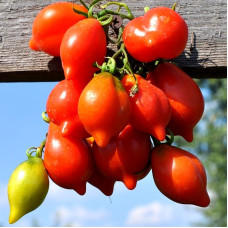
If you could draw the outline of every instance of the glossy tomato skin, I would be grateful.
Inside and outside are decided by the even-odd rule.
[[[153,84],[161,89],[167,96],[169,100],[171,107],[171,118],[168,127],[174,135],[180,135],[186,139],[190,143],[193,139],[193,129],[202,117],[204,109],[204,101],[203,96],[198,86],[193,79],[180,69],[176,66],[170,63],[162,63],[147,75],[147,80]]]
[[[106,36],[104,30],[98,20],[92,18],[88,18],[79,22],[73,26],[65,33],[61,46],[60,51],[60,55],[64,72],[66,79],[73,79],[77,82],[78,88],[83,89],[88,82],[92,79],[93,75],[98,69],[92,65],[96,62],[101,65],[104,61],[106,54],[107,47]]]
[[[91,176],[88,181],[88,183],[89,183],[101,191],[104,195],[109,196],[111,196],[113,192],[114,188],[114,183],[115,185],[116,180],[110,178],[103,175],[97,167],[95,166],[94,170]]]
[[[152,149],[151,162],[152,172],[154,179],[155,183],[158,188],[165,196],[174,201],[179,203],[186,204],[193,204],[202,207],[207,207],[210,203],[210,199],[207,192],[206,187],[207,181],[205,169],[199,159],[194,155],[186,151],[176,147],[164,144],[162,144]]]
[[[78,102],[80,94],[77,90],[74,80],[65,80],[60,81],[54,88],[49,95],[47,100],[46,107],[47,114],[51,121],[56,124],[60,126],[61,130],[63,136],[73,136],[77,138],[86,138],[90,136],[85,129],[78,116]]]
[[[136,176],[137,174],[137,179],[138,181],[143,179],[148,175],[151,170],[151,165],[149,160],[148,166],[144,169],[144,170],[137,173]]]
[[[188,29],[187,25],[182,17],[178,13],[171,9],[166,7],[158,7],[150,9],[144,16],[142,16],[134,19],[127,24],[124,30],[123,35],[123,40],[126,48],[132,57],[139,61],[144,62],[148,62],[153,61],[159,58],[170,59],[175,58],[181,54],[184,50],[187,42],[188,36]]]
[[[101,148],[94,142],[93,153],[96,164],[101,173],[108,178],[123,182],[127,188],[131,190],[135,188],[138,180],[143,178],[149,171],[147,168],[150,160],[151,145],[150,136],[147,134],[134,129],[131,125],[127,125],[123,131],[117,136],[112,138],[106,147]]]
[[[102,174],[94,162],[94,168],[91,176],[88,181],[88,183],[89,183],[98,189],[104,194],[107,196],[111,196],[113,192],[114,188],[114,185],[116,181],[110,178],[108,178]],[[91,149],[92,151],[93,149],[94,138],[90,137],[86,139]]]
[[[63,37],[68,28],[69,28],[75,24],[79,21],[85,19],[86,17],[78,14],[73,11],[73,8],[87,13],[87,9],[84,6],[78,5],[68,2],[57,2],[59,3],[54,3],[47,6],[39,12],[35,19],[33,23],[32,33],[32,37],[29,43],[30,48],[36,51],[42,51],[48,54],[56,57],[60,56],[60,46]]]
[[[122,85],[119,79],[118,79],[109,73],[105,72],[96,75],[87,85],[82,92],[79,99],[78,106],[78,111],[79,117],[84,126],[88,133],[92,135],[97,144],[101,147],[105,147],[108,143],[111,137],[118,135],[120,131],[122,131],[129,121],[131,112],[131,104],[128,95]]]
[[[149,133],[159,140],[161,141],[165,139],[165,129],[170,119],[171,111],[169,102],[166,96],[163,91],[149,83],[149,82],[140,76],[139,75],[135,75],[138,81],[139,90],[134,96],[130,96],[130,99],[132,108],[132,112],[130,122],[136,129]],[[124,87],[129,95],[131,89],[135,84],[135,78],[131,75],[125,75],[121,81],[122,81]]]
[[[91,157],[91,152],[89,147],[86,141],[82,139],[71,138],[63,137],[60,128],[56,125],[50,122],[48,133],[46,144],[45,143],[44,162],[45,168],[46,168],[51,179],[58,185],[64,188],[70,189],[74,189],[77,193],[81,195],[85,194],[86,190],[86,183],[91,175],[93,170],[93,161]]]
[[[48,175],[45,169],[42,158],[36,157],[31,157],[27,160],[21,163],[13,172],[9,180],[8,187],[8,198],[10,206],[10,210],[9,221],[10,224],[14,223],[20,219],[24,215],[34,210],[40,206],[44,200],[48,192],[49,186],[49,180]]]

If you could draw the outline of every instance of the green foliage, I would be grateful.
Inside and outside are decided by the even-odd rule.
[[[203,117],[200,122],[194,130],[194,141],[189,144],[185,142],[181,139],[175,140],[176,144],[181,147],[184,147],[191,152],[195,152],[204,164],[208,178],[208,188],[211,199],[211,204],[208,208],[201,210],[206,219],[205,221],[200,224],[195,224],[198,226],[210,226],[227,227],[227,83],[227,79],[201,79],[196,81],[204,93],[205,103],[205,109]]]

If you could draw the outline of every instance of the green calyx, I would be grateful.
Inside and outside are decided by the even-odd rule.
[[[85,16],[87,19],[88,17],[88,13],[78,10],[73,7],[73,11],[78,14]]]
[[[153,141],[154,147],[155,147],[161,144],[166,144],[171,146],[174,141],[174,136],[172,132],[169,128],[166,128],[166,131],[167,129],[169,135],[171,136],[169,138],[166,134],[165,141],[163,142],[161,142],[158,140],[153,136],[151,136]]]
[[[168,133],[169,131],[170,137],[166,136],[166,144],[171,145],[174,141],[174,136],[172,132],[168,127],[167,129]]]
[[[134,17],[131,12],[131,11],[128,6],[124,3],[114,2],[109,2],[105,5],[101,6],[102,10],[103,8],[107,14],[116,15],[120,16],[122,19],[126,19],[130,20],[134,19]],[[110,5],[114,5],[118,6],[118,8],[116,11],[105,9],[109,6],[112,6]],[[123,7],[127,12],[127,14],[124,14],[120,12]]]
[[[99,3],[103,0],[96,0],[92,1],[88,6],[83,0],[80,0],[80,2],[87,10],[88,8],[88,13],[78,10],[73,7],[74,12],[82,15],[88,18],[93,18],[97,19],[103,23],[102,25],[103,27],[104,22],[100,19],[104,17],[106,18],[106,20],[110,21],[113,16],[116,15],[120,16],[122,19],[126,19],[130,20],[134,19],[134,17],[131,12],[131,11],[128,6],[124,3],[116,2],[108,2],[107,4],[103,5],[99,5]],[[117,6],[117,10],[107,9],[110,6]],[[101,10],[99,12],[95,12],[94,8],[97,8]],[[121,12],[122,9],[124,9],[126,13]]]
[[[116,51],[112,57],[107,57],[105,58],[109,60],[108,61],[103,63],[102,66],[99,66],[96,62],[95,66],[102,70],[100,71],[102,72],[108,72],[112,74],[117,74],[116,76],[121,79],[122,77],[125,73],[132,74],[133,72],[130,65],[128,58],[127,52],[126,52],[124,43],[121,43],[120,48]],[[117,67],[117,63],[118,61],[118,64],[122,64],[122,67]]]

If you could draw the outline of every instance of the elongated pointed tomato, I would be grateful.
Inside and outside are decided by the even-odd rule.
[[[91,176],[88,181],[88,183],[89,183],[98,189],[104,194],[107,196],[111,196],[113,192],[114,188],[114,183],[115,185],[116,180],[114,180],[103,175],[100,171],[96,165],[97,164],[94,164],[94,168]],[[92,151],[93,149],[94,138],[90,137],[86,139],[91,148]]]
[[[95,167],[93,172],[91,176],[88,181],[88,183],[89,183],[98,189],[104,194],[107,196],[111,196],[113,192],[114,188],[114,183],[115,185],[116,180],[113,179],[108,177],[104,176],[97,167]]]
[[[60,126],[61,130],[63,136],[73,136],[77,138],[85,138],[90,136],[86,131],[78,116],[78,102],[80,93],[77,89],[73,80],[66,80],[66,79],[59,82],[54,88],[51,92],[47,100],[46,107],[47,112],[48,116],[52,122]]]
[[[171,107],[171,118],[168,127],[174,135],[180,135],[186,139],[190,143],[193,139],[193,129],[202,117],[204,109],[204,101],[203,96],[200,89],[193,79],[178,67],[170,63],[162,63],[147,75],[147,80],[153,84],[161,89],[167,96],[169,100]]]
[[[77,83],[78,88],[82,90],[85,86],[92,78],[94,73],[99,69],[93,66],[95,62],[98,62],[101,66],[103,62],[106,55],[107,46],[106,37],[104,30],[98,20],[92,18],[88,18],[79,22],[73,26],[65,33],[61,46],[60,51],[60,55],[64,72],[66,79],[74,79]]]
[[[170,119],[171,112],[169,103],[168,99],[162,90],[152,85],[147,81],[139,75],[135,75],[138,81],[139,90],[134,96],[130,96],[132,111],[130,123],[137,129],[151,134],[156,138],[161,141],[165,139],[165,129]],[[125,75],[122,80],[123,86],[130,95],[131,88],[135,85],[135,78],[131,75]]]
[[[89,11],[83,6],[79,5],[68,2],[57,2],[59,3],[54,3],[47,6],[39,12],[35,19],[33,23],[32,33],[32,37],[29,43],[30,49],[37,51],[42,51],[50,55],[55,56],[60,56],[60,46],[64,35],[67,30],[72,26],[81,20],[85,19],[86,17],[82,15],[78,14],[73,11],[73,8],[85,12]]]
[[[91,175],[93,170],[93,161],[91,156],[91,152],[89,146],[85,140],[81,139],[63,137],[60,128],[56,125],[50,122],[48,133],[46,144],[45,143],[44,162],[45,168],[46,168],[51,179],[58,185],[64,188],[70,189],[74,189],[77,193],[81,195],[85,194],[86,190],[86,183]]]
[[[88,84],[81,93],[78,104],[78,111],[79,117],[84,126],[88,133],[92,135],[97,144],[101,147],[103,147],[107,145],[111,137],[118,135],[120,131],[122,131],[127,124],[128,124],[131,112],[131,106],[130,101],[128,95],[125,90],[119,79],[118,79],[109,73],[101,73],[95,76]]]
[[[152,149],[151,162],[152,171],[155,183],[160,191],[166,196],[172,200],[179,203],[186,204],[193,204],[202,207],[207,207],[210,203],[210,199],[206,190],[207,180],[205,169],[199,159],[194,155],[186,151],[176,147],[167,145],[166,144],[162,144]]]
[[[95,143],[92,151],[98,168],[102,174],[108,178],[123,182],[127,188],[131,190],[135,188],[138,180],[142,179],[149,172],[148,165],[150,161],[151,143],[149,134],[134,129],[131,125],[127,125],[123,131],[117,136],[112,138],[106,147],[101,148]]]
[[[159,58],[170,59],[175,58],[181,54],[184,50],[187,42],[188,36],[188,28],[184,20],[178,13],[171,9],[166,7],[158,7],[150,9],[144,16],[142,16],[134,19],[127,24],[124,30],[123,35],[123,40],[126,48],[132,57],[139,61],[146,62],[154,61]]]
[[[10,224],[14,223],[20,219],[24,215],[34,210],[40,206],[44,200],[48,192],[49,186],[49,180],[48,175],[44,167],[43,161],[41,158],[32,156],[27,160],[21,163],[13,172],[10,178],[8,185],[8,198],[10,206],[10,210],[9,221]]]

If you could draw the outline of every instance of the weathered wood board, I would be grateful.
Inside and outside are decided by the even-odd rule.
[[[39,52],[35,52],[29,49],[28,44],[31,37],[32,27],[33,20],[39,11],[48,4],[58,1],[52,0],[38,0],[40,1],[28,0],[19,1],[17,0],[0,0],[0,82],[41,81],[57,81],[63,79],[63,72],[61,66],[60,58],[54,58],[44,53]],[[186,21],[189,27],[189,37],[187,46],[184,53],[175,60],[176,63],[193,77],[199,78],[222,77],[226,77],[227,63],[227,4],[226,0],[178,0],[177,3],[176,11],[181,14]],[[139,16],[144,14],[144,6],[154,7],[159,6],[166,6],[171,7],[174,2],[165,0],[125,0],[135,17]],[[190,47],[191,39],[193,45],[190,52]]]

